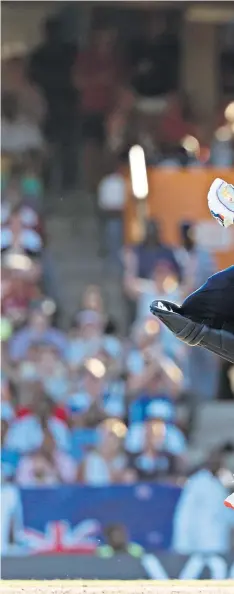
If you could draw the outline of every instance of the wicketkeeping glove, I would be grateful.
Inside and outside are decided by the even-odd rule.
[[[223,329],[218,330],[207,326],[206,324],[196,322],[181,314],[181,308],[173,303],[166,301],[158,301],[153,302],[150,307],[151,312],[163,322],[176,336],[179,339],[188,345],[193,346],[201,346],[217,354],[224,359],[234,363],[234,334]]]

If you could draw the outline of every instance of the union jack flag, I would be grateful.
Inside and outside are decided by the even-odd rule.
[[[43,532],[30,528],[23,529],[21,536],[24,545],[27,549],[27,554],[90,554],[94,553],[99,543],[98,534],[100,534],[100,524],[96,520],[90,519],[81,522],[73,527],[68,522],[64,521],[48,522]]]

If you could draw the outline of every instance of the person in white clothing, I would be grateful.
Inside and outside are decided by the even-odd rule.
[[[175,511],[173,527],[172,549],[179,554],[190,554],[197,553],[210,554],[215,553],[219,554],[226,553],[230,550],[231,542],[231,533],[234,526],[234,515],[223,506],[223,501],[227,493],[219,477],[219,472],[221,468],[222,460],[221,456],[219,452],[213,452],[206,466],[193,474],[187,481],[185,485]]]

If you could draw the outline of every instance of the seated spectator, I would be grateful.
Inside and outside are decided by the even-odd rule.
[[[28,349],[26,354],[23,359],[18,362],[16,366],[18,380],[20,384],[26,385],[28,383],[30,388],[31,383],[36,382],[34,381],[39,381],[40,377],[39,370],[39,360],[40,344],[32,344]],[[18,404],[21,405],[20,394],[20,386],[19,384]]]
[[[144,355],[145,359],[145,363],[142,371],[137,374],[129,374],[127,385],[127,392],[129,396],[129,418],[130,422],[142,422],[146,417],[148,406],[155,402],[159,408],[165,410],[165,414],[173,417],[175,409],[174,399],[178,396],[181,386],[182,375],[179,370],[171,360],[164,356],[160,347],[156,347],[149,349],[145,349]]]
[[[44,344],[40,344],[38,350],[38,359],[36,369],[38,376],[44,387],[46,393],[56,402],[64,402],[69,390],[69,373],[64,361],[61,356],[61,352],[52,345]]]
[[[153,431],[160,433],[162,439],[155,439],[155,466],[147,470],[147,472],[152,472],[165,471],[167,474],[171,472],[178,474],[179,470],[183,474],[187,469],[187,460],[186,456],[187,444],[185,437],[180,428],[173,422],[168,421],[169,416],[161,410],[151,414],[152,406],[144,422],[131,424],[129,427],[125,442],[125,450],[131,457],[134,456],[133,460],[139,456],[139,469],[134,462],[133,467],[140,472],[140,470],[144,471],[144,466],[140,467],[141,463],[141,458],[142,452],[145,456],[145,450],[147,442],[146,437],[148,429],[146,428],[153,426]],[[160,461],[158,458],[164,459],[160,469]],[[165,462],[165,457],[168,461]]]
[[[104,314],[104,304],[103,299],[100,288],[96,285],[89,285],[85,288],[81,301],[81,307],[80,309],[85,311],[87,310],[92,311],[92,310],[102,315]]]
[[[131,342],[129,346],[127,362],[127,368],[128,372],[137,374],[142,372],[146,364],[154,354],[160,352],[162,356],[169,357],[170,363],[171,365],[173,363],[181,369],[182,374],[185,373],[186,366],[187,350],[185,346],[179,340],[172,340],[170,335],[158,320],[155,321],[150,314],[143,320],[139,320],[134,323],[132,329],[132,334],[130,334]],[[177,374],[175,366],[173,373]],[[178,369],[178,376],[181,375]],[[181,377],[181,381],[183,384],[183,380]]]
[[[74,459],[67,453],[60,449],[53,436],[53,434],[46,426],[43,433],[43,441],[40,447],[32,453],[22,456],[17,469],[16,480],[19,485],[23,487],[31,487],[48,485],[52,486],[65,483],[68,484],[76,482],[77,472],[77,468]]]
[[[39,223],[39,218],[36,212],[29,206],[22,204],[18,206],[17,210],[11,208],[11,204],[8,201],[7,196],[2,205],[1,218],[1,225],[4,231],[5,227],[7,229],[9,224],[11,221],[11,215],[17,212],[19,213],[20,219],[24,230],[26,229],[37,230]]]
[[[96,426],[98,422],[107,416],[112,416],[124,418],[126,412],[125,399],[125,382],[122,376],[123,366],[120,360],[102,346],[103,348],[97,352],[96,356],[85,359],[82,373],[80,386],[69,398],[67,402],[73,413],[74,422],[77,422],[78,426],[87,426],[89,427]],[[110,348],[113,349],[113,344]]]
[[[104,379],[105,373],[105,368],[103,364],[100,360],[94,358],[87,360],[82,376],[80,386],[75,393],[72,393],[67,400],[67,405],[72,417],[73,426],[84,428],[83,427],[93,428],[97,426],[100,422],[106,418],[104,407],[104,389],[105,383]]]
[[[170,475],[176,474],[178,470],[176,466],[176,456],[171,453],[166,446],[164,438],[165,428],[165,424],[158,420],[145,422],[144,438],[142,446],[139,453],[133,457],[132,463],[138,475],[139,480],[149,481],[162,479]]]
[[[38,125],[19,113],[19,110],[16,95],[9,93],[5,93],[2,98],[2,121],[1,142],[2,152],[14,156],[23,155],[26,151],[35,149],[41,152],[44,150],[44,144],[41,132]]]
[[[1,239],[1,250],[2,252],[10,249],[15,251],[22,252],[22,251],[31,256],[39,256],[41,253],[43,245],[42,239],[34,228],[33,221],[36,225],[37,219],[32,211],[27,209],[26,211],[18,207],[10,214],[9,223],[2,228]],[[27,226],[25,224],[25,219],[26,217],[28,224],[30,219],[31,225]]]
[[[36,286],[34,284],[34,277],[24,273],[25,272],[12,268],[8,268],[2,268],[2,313],[14,326],[15,329],[26,322],[29,307],[33,299],[39,296]]]
[[[14,362],[20,361],[25,357],[30,346],[36,343],[42,343],[53,346],[63,355],[65,354],[67,347],[67,339],[61,331],[51,325],[50,320],[50,316],[46,315],[41,308],[32,308],[30,312],[27,325],[16,333],[11,340],[9,347],[9,352],[11,360]]]
[[[175,377],[174,382],[169,375],[166,364],[167,360],[164,358],[165,363],[158,362],[157,357],[155,352],[156,359],[151,352],[151,358],[146,365],[142,373],[138,375],[130,376],[127,383],[127,389],[129,397],[129,423],[139,423],[145,420],[152,410],[160,416],[163,414],[164,421],[172,422],[175,415],[175,407],[174,398],[179,392],[180,382]],[[155,367],[153,368],[153,362]]]
[[[104,317],[97,312],[90,310],[80,311],[75,317],[72,329],[71,329],[66,356],[69,364],[72,368],[82,365],[85,359],[95,355],[99,350],[102,343],[104,327]]]
[[[102,359],[108,360],[108,363],[120,360],[122,356],[122,346],[121,341],[116,335],[109,332],[111,325],[108,321],[106,323],[104,315],[98,312],[90,310],[80,311],[75,317],[73,325],[70,331],[69,342],[66,355],[66,359],[71,369],[79,369],[88,358],[95,357],[100,355]]]
[[[159,223],[150,219],[146,226],[145,237],[144,241],[132,250],[136,258],[132,257],[130,262],[131,266],[129,271],[127,264],[126,274],[130,273],[133,276],[137,276],[141,278],[147,279],[151,278],[153,272],[158,262],[163,261],[168,263],[176,272],[180,280],[181,278],[181,271],[175,256],[174,249],[169,246],[162,241]]]
[[[206,282],[207,278],[216,272],[217,268],[213,254],[203,247],[199,245],[196,239],[196,228],[193,222],[189,221],[185,221],[180,224],[179,232],[180,246],[176,251],[176,255],[179,265],[182,269],[184,289],[183,290],[185,297]]]
[[[28,406],[18,407],[16,411],[16,415],[9,427],[5,440],[5,447],[10,450],[13,450],[21,454],[29,453],[41,447],[44,437],[44,429],[48,428],[51,432],[58,448],[64,451],[69,451],[71,446],[70,439],[70,434],[67,423],[67,415],[65,409],[56,407],[52,401],[44,395],[39,384],[33,383],[30,388],[30,400]]]
[[[165,430],[162,449],[167,450],[169,454],[179,456],[184,454],[185,450],[185,440],[183,434],[176,425],[176,410],[175,399],[180,393],[182,382],[182,373],[172,360],[164,356],[160,346],[152,343],[151,348],[147,347],[141,352],[144,357],[141,361],[141,369],[138,371],[132,368],[133,373],[129,373],[127,384],[129,428],[126,440],[126,446],[128,451],[134,453],[140,452],[144,442],[145,428],[145,422],[150,419],[163,421]]]
[[[164,299],[178,303],[181,303],[181,295],[179,283],[178,270],[171,265],[167,260],[161,260],[156,263],[150,281],[143,278],[135,277],[131,273],[130,271],[125,273],[124,285],[127,296],[137,301],[137,311],[136,316],[137,320],[144,320],[148,317],[151,303],[157,299]]]
[[[79,473],[79,477],[81,481],[94,486],[105,486],[114,483],[121,483],[124,472],[127,466],[127,458],[123,450],[123,439],[119,438],[115,426],[118,424],[113,421],[113,428],[111,429],[111,423],[109,422],[102,424],[99,430],[100,434],[98,448],[87,453],[80,467]],[[117,427],[118,432],[119,427]]]

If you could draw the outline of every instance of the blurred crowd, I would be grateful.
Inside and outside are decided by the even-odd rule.
[[[231,365],[226,371],[226,391],[219,389],[220,363],[212,354],[197,348],[191,349],[173,339],[167,330],[149,315],[149,303],[160,296],[180,303],[186,295],[204,282],[217,268],[210,254],[197,245],[194,228],[190,222],[183,222],[179,230],[180,247],[165,245],[162,231],[157,223],[148,221],[144,242],[121,252],[122,230],[121,215],[124,204],[124,184],[119,167],[126,158],[130,146],[137,142],[143,146],[148,164],[164,167],[219,165],[223,167],[233,165],[233,130],[228,123],[213,138],[208,148],[200,133],[204,130],[187,101],[177,94],[175,78],[178,50],[176,40],[165,32],[165,23],[152,20],[146,36],[139,40],[133,40],[124,57],[119,54],[115,33],[111,30],[94,31],[90,47],[79,52],[75,46],[61,42],[57,20],[47,22],[45,41],[27,58],[18,55],[3,60],[2,92],[2,210],[1,217],[2,287],[1,291],[2,309],[1,331],[2,351],[2,478],[15,480],[20,486],[53,485],[78,482],[91,485],[128,484],[142,480],[178,481],[193,469],[188,453],[190,434],[196,403],[217,397],[233,398],[234,385]],[[88,286],[67,330],[61,326],[58,289],[46,234],[45,213],[45,197],[51,183],[68,190],[75,185],[79,146],[84,147],[84,170],[88,179],[98,190],[98,203],[106,218],[107,248],[121,263],[125,301],[128,314],[128,327],[124,337],[114,319],[109,318],[101,291],[97,286]]]
[[[197,403],[216,398],[220,366],[215,356],[198,348],[190,349],[172,337],[168,331],[149,315],[149,303],[155,298],[164,297],[181,302],[184,294],[193,289],[215,270],[215,263],[209,254],[198,248],[193,240],[191,225],[186,223],[181,226],[182,248],[174,249],[160,241],[159,228],[150,221],[146,242],[124,253],[124,286],[129,313],[129,327],[126,336],[121,335],[115,321],[109,317],[99,287],[86,286],[82,300],[72,319],[68,331],[60,327],[55,300],[46,294],[42,280],[43,262],[42,251],[48,250],[43,241],[43,220],[29,203],[25,202],[21,193],[21,202],[3,223],[3,235],[8,232],[12,243],[2,246],[2,316],[1,329],[2,351],[2,460],[3,476],[7,479],[14,477],[20,486],[50,485],[79,482],[91,485],[128,484],[141,480],[178,480],[188,474],[193,466],[189,457],[189,438]],[[36,239],[32,246],[22,239],[28,235]],[[229,397],[233,397],[233,384],[230,373],[230,387]]]
[[[230,167],[234,163],[233,144],[234,107],[232,100],[233,64],[230,58],[222,64],[222,73],[225,78],[225,91],[220,95],[215,112],[208,122],[207,115],[201,112],[191,96],[187,96],[179,90],[181,53],[180,38],[171,18],[158,13],[144,16],[140,31],[129,31],[127,37],[120,39],[117,28],[96,25],[91,32],[89,42],[84,46],[64,41],[61,19],[52,17],[45,23],[44,38],[39,46],[27,56],[22,48],[3,50],[2,61],[2,90],[4,99],[2,107],[2,150],[12,153],[33,149],[44,155],[52,184],[58,183],[67,189],[73,187],[77,180],[78,154],[82,144],[82,166],[78,176],[93,188],[110,167],[116,167],[116,159],[125,160],[131,145],[138,143],[144,148],[147,161],[150,165],[170,168],[212,166]]]

